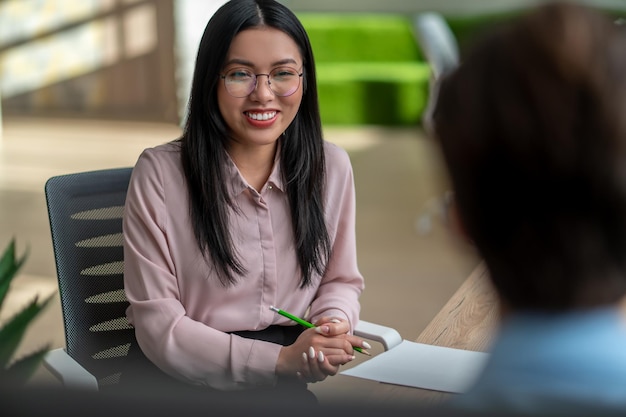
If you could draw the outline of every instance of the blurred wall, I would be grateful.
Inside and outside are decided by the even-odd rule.
[[[2,0],[0,4],[0,95],[2,99],[2,109],[5,115],[63,116],[171,121],[178,122],[178,107],[175,78],[173,0]]]
[[[189,96],[198,46],[206,25],[211,17],[218,8],[228,0],[174,0],[175,36],[177,94],[178,104],[178,113],[182,123],[185,114]]]

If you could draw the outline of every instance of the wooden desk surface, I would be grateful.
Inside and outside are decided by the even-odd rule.
[[[448,347],[471,350],[486,351],[490,344],[498,322],[499,308],[496,295],[489,281],[486,267],[481,263],[470,275],[417,338],[416,342]],[[452,394],[422,389],[379,383],[369,381],[361,383],[361,394],[373,402],[380,402],[400,404],[405,403],[433,404],[444,400]]]
[[[481,263],[464,282],[418,337],[416,341],[422,343],[468,350],[486,351],[490,344],[498,321],[499,309],[496,295],[489,281],[486,267]]]

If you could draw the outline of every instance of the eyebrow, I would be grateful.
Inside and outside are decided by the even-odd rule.
[[[250,61],[249,61],[242,59],[235,58],[230,60],[226,62],[224,66],[228,66],[234,64],[244,65],[246,66],[255,67],[255,64]],[[293,59],[291,58],[287,58],[271,63],[271,66],[275,66],[289,64],[296,64],[297,66],[297,62]]]

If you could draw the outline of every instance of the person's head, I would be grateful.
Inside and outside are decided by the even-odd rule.
[[[309,40],[305,30],[297,18],[288,8],[273,0],[231,0],[219,8],[207,24],[199,46],[194,73],[189,109],[189,118],[187,126],[192,129],[194,125],[206,125],[206,130],[218,137],[206,138],[210,140],[221,140],[225,146],[229,139],[241,140],[242,135],[263,133],[274,141],[293,123],[295,129],[302,125],[319,124],[319,115],[313,55]],[[278,109],[277,121],[270,128],[260,129],[253,127],[247,129],[245,118],[249,109],[256,110],[264,108]],[[297,89],[280,90],[280,69],[295,70],[296,74],[289,77],[297,80]],[[271,74],[277,80],[269,87],[267,75],[259,75],[254,89],[249,90],[236,87],[244,73],[255,80],[257,74]]]
[[[626,31],[598,11],[571,4],[553,3],[536,9],[481,38],[463,59],[459,68],[442,82],[434,116],[435,130],[451,179],[462,224],[488,265],[493,283],[506,304],[514,309],[562,310],[611,304],[618,301],[626,292]]]

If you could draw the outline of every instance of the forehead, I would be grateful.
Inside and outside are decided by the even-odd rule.
[[[268,27],[259,27],[245,30],[239,33],[234,37],[229,49],[226,59],[226,65],[232,62],[248,62],[252,65],[257,67],[274,65],[278,63],[291,64],[299,67],[302,63],[302,58],[298,46],[290,36],[283,32],[277,29]]]

